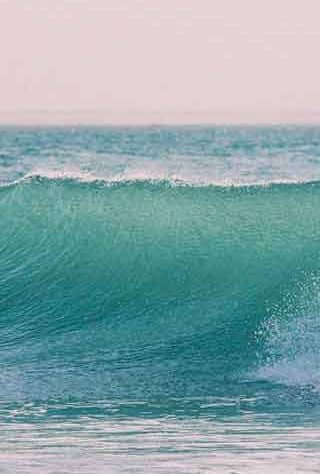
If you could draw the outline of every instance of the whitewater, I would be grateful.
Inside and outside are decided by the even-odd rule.
[[[320,464],[320,296],[320,128],[315,126],[279,126],[151,127],[1,127],[0,132],[0,466],[3,473],[215,473],[219,474],[319,472]]]

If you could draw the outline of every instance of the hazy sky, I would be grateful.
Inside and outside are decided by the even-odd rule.
[[[263,121],[320,120],[320,0],[0,0],[0,121],[159,121]]]

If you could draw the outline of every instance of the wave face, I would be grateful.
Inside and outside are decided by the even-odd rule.
[[[148,168],[134,174],[131,165],[116,176],[115,163],[124,163],[124,151],[108,160],[95,154],[90,167],[85,135],[89,133],[94,147],[120,146],[135,150],[142,142],[146,155],[153,131],[19,131],[11,129],[3,132],[7,145],[0,190],[0,347],[1,369],[0,399],[27,400],[108,398],[196,397],[216,395],[229,396],[270,384],[318,386],[317,349],[320,338],[318,323],[318,296],[320,220],[320,185],[316,182],[271,184],[277,181],[294,181],[293,175],[274,175],[267,187],[265,166],[268,145],[260,162],[258,156],[251,174],[240,167],[251,187],[235,181],[236,186],[226,186],[225,176],[218,186],[212,176],[217,172],[214,165],[208,174],[209,158],[203,160],[205,170],[188,181],[185,172],[153,175]],[[249,143],[256,141],[261,148],[262,130],[225,130],[190,130],[197,136],[198,151],[202,150],[208,137],[228,140],[236,151],[228,177],[239,171],[239,164],[252,160]],[[314,148],[320,133],[312,129],[284,131],[269,129],[271,162],[276,163],[275,149],[283,148],[286,136],[289,144],[311,134]],[[185,142],[189,130],[162,131],[161,151],[167,145],[175,165],[182,163],[188,147]],[[304,170],[308,180],[319,177],[312,156]],[[73,157],[86,153],[87,172]],[[194,159],[193,170],[201,168],[201,152]],[[284,161],[294,162],[294,153],[288,153]],[[169,147],[180,149],[179,161]],[[19,146],[27,148],[25,158]],[[53,152],[60,149],[58,158]],[[113,173],[105,173],[112,166]]]
[[[0,391],[13,397],[96,396],[191,395],[209,394],[228,385],[228,380],[240,378],[260,362],[266,342],[258,335],[266,321],[274,321],[269,309],[275,308],[279,316],[287,312],[289,295],[296,295],[309,285],[308,279],[319,271],[320,186],[316,184],[294,185],[274,185],[270,187],[232,188],[173,186],[166,183],[124,183],[111,186],[42,179],[33,179],[13,186],[2,188],[0,194],[0,210],[2,226],[0,241],[1,268],[0,275],[2,377],[7,379]]]

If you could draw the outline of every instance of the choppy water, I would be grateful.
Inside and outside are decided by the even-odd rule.
[[[78,128],[36,129],[1,128],[0,137],[0,472],[82,473],[101,472],[221,473],[320,472],[320,326],[319,319],[320,251],[320,127],[196,127],[150,128]]]

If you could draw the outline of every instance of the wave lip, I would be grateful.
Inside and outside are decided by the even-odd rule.
[[[0,182],[0,187],[8,187],[17,185],[21,183],[43,180],[54,181],[71,181],[88,184],[92,183],[109,185],[142,183],[159,184],[163,183],[168,185],[186,187],[184,186],[195,187],[239,188],[258,187],[267,187],[277,185],[317,185],[320,181],[312,179],[286,178],[288,179],[275,178],[270,180],[262,180],[244,181],[232,179],[220,180],[203,179],[194,177],[192,178],[179,177],[178,175],[168,176],[165,174],[156,176],[148,173],[138,172],[109,176],[104,176],[80,170],[45,170],[35,170],[11,181],[6,181]]]

